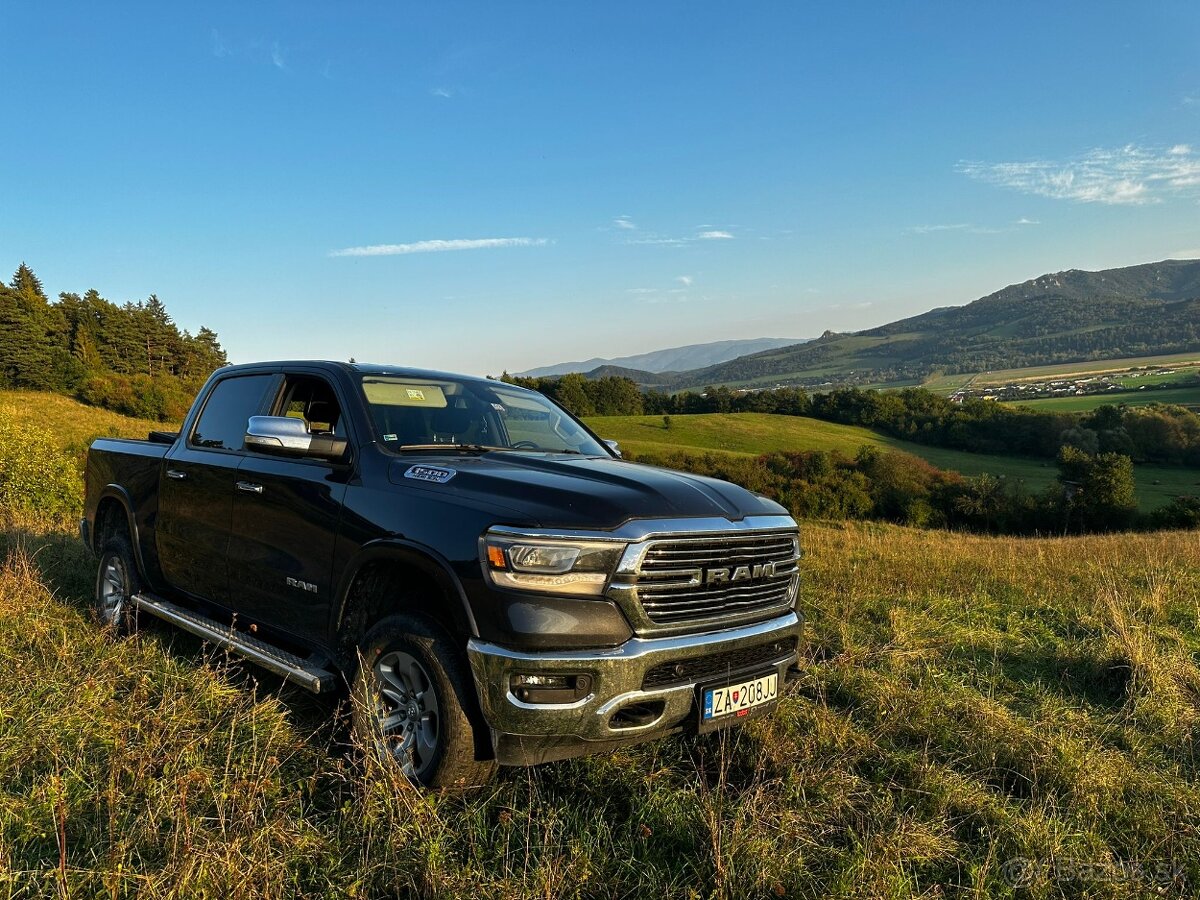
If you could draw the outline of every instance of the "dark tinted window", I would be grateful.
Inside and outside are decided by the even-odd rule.
[[[273,375],[251,375],[225,379],[217,384],[207,401],[189,443],[198,447],[242,450],[249,417],[259,413],[265,391],[273,379]]]

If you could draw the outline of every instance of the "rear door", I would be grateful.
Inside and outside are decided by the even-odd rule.
[[[243,443],[249,417],[260,414],[272,395],[271,389],[278,381],[277,374],[232,375],[213,384],[190,431],[173,447],[164,460],[159,489],[159,520],[155,528],[159,559],[167,581],[175,589],[225,607],[230,605],[227,560],[237,469],[243,458]]]
[[[248,619],[288,633],[308,643],[321,644],[326,636],[334,586],[332,582],[333,555],[351,467],[312,459],[291,459],[249,451],[237,471],[237,488],[234,493],[232,536],[229,552],[230,579],[239,613]],[[351,447],[355,446],[344,411],[345,404],[332,383],[319,373],[297,370],[286,373],[269,414],[290,416],[303,420],[311,433],[350,438]]]

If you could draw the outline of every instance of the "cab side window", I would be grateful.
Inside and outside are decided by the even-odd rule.
[[[310,434],[342,437],[346,436],[339,403],[331,386],[321,377],[305,375],[291,375],[287,377],[274,415],[297,418],[305,422]]]
[[[275,376],[267,374],[228,377],[215,385],[206,402],[189,440],[191,447],[242,451],[249,418],[259,413],[263,402],[265,392]]]

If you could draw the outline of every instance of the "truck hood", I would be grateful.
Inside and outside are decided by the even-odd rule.
[[[719,517],[736,520],[753,515],[779,515],[787,512],[773,501],[724,481],[616,459],[513,452],[494,452],[477,455],[463,454],[413,455],[391,461],[389,476],[394,485],[440,494],[448,501],[480,506],[508,508],[527,521],[508,523],[542,527],[613,529],[629,519]],[[453,472],[448,481],[423,480],[444,477],[438,472]]]

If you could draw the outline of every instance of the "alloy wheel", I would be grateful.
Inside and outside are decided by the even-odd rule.
[[[97,588],[98,602],[98,611],[102,624],[107,625],[119,624],[125,612],[127,602],[129,581],[124,562],[118,555],[110,555],[101,570]]]
[[[403,651],[392,651],[380,655],[373,668],[377,696],[375,703],[376,728],[381,752],[393,758],[408,778],[419,779],[433,766],[441,736],[441,723],[436,690],[427,670],[415,657]]]

